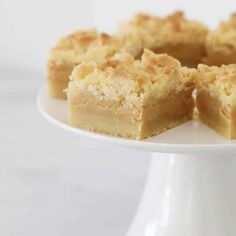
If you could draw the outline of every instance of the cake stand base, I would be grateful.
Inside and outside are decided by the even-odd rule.
[[[136,215],[127,236],[236,236],[236,159],[234,154],[227,156],[216,155],[212,156],[202,155],[198,156],[192,155],[163,154],[153,153],[145,189]]]

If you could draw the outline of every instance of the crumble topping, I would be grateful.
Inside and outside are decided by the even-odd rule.
[[[107,34],[103,33],[99,33],[95,30],[86,31],[76,32],[70,35],[59,40],[56,46],[52,49],[50,53],[50,57],[49,61],[53,61],[59,64],[63,63],[78,64],[82,62],[93,61],[97,62],[104,59],[109,56],[114,54],[120,46],[120,42],[113,37]]]
[[[233,13],[228,20],[220,22],[220,23],[217,29],[213,31],[208,35],[206,44],[208,49],[212,50],[217,51],[222,51],[226,53],[230,53],[233,51],[231,50],[236,50],[236,13]]]
[[[88,92],[100,99],[105,99],[125,102],[127,101],[131,102],[140,101],[151,96],[160,98],[168,96],[168,94],[185,90],[193,87],[192,78],[193,69],[189,69],[181,66],[180,62],[167,54],[161,54],[157,55],[149,50],[145,49],[140,61],[134,59],[130,54],[124,53],[116,54],[112,59],[106,60],[102,64],[90,63],[83,63],[79,65],[73,70],[67,93],[69,98],[75,96],[82,92]]]
[[[196,82],[198,89],[207,90],[212,96],[216,96],[220,98],[223,102],[230,104],[236,104],[236,64],[226,65],[222,65],[221,67],[213,66],[209,66],[201,64],[198,66],[198,70],[196,76]]]
[[[98,36],[98,34],[96,30],[94,29],[89,29],[91,30],[83,31],[77,31],[69,35],[58,40],[55,47],[51,50],[67,50],[72,49],[85,50],[89,44],[95,40]]]

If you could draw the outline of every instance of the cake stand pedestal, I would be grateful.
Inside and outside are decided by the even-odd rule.
[[[145,189],[135,217],[127,236],[236,236],[236,159],[232,156],[217,155],[195,155],[163,154],[153,153]]]
[[[236,142],[230,142],[222,138],[196,120],[191,121],[176,128],[155,137],[139,141],[128,140],[85,131],[71,127],[66,123],[66,101],[48,98],[46,86],[41,90],[38,96],[37,103],[39,109],[45,118],[59,127],[70,132],[115,144],[137,149],[147,150],[152,154],[152,158],[145,188],[137,211],[127,236],[236,236]]]

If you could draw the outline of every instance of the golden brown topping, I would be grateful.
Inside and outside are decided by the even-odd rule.
[[[83,79],[88,75],[92,73],[96,67],[94,63],[89,63],[87,64],[82,64],[77,68],[76,73],[76,79],[79,80]]]
[[[167,17],[166,20],[171,22],[173,30],[176,32],[180,32],[181,30],[181,23],[184,19],[184,12],[180,11],[177,11]]]
[[[177,11],[173,13],[168,16],[167,15],[167,19],[171,20],[172,21],[178,21],[183,19],[184,17],[184,12],[182,11]]]
[[[115,41],[117,40],[115,39],[111,36],[105,33],[101,33],[99,34],[98,34],[97,38],[93,41],[92,46],[103,46],[111,44],[114,44],[114,47],[116,43],[119,43]]]
[[[160,19],[161,21],[161,18],[157,16],[153,16],[146,13],[139,13],[135,15],[133,19],[133,23],[137,25],[142,25],[146,23],[147,22],[156,21],[156,24]]]
[[[212,51],[222,51],[227,54],[232,52],[232,50],[236,50],[236,13],[235,13],[230,16],[228,20],[220,22],[220,23],[216,30],[213,31],[208,35],[207,40],[207,48],[209,52]]]
[[[127,71],[126,72],[124,68],[118,68],[114,69],[114,70],[112,74],[112,78],[115,79],[132,79],[132,77]]]
[[[123,34],[130,35],[135,34],[136,38],[140,38],[144,43],[144,47],[151,49],[154,49],[158,47],[163,45],[170,44],[181,43],[190,41],[194,43],[199,42],[203,44],[205,43],[205,39],[207,35],[208,31],[206,26],[198,22],[187,20],[184,16],[184,12],[178,11],[168,16],[163,18],[162,18],[140,13],[134,16],[134,18],[129,22],[121,24],[117,33],[121,35]]]
[[[82,48],[87,46],[97,38],[98,34],[96,30],[92,29],[93,30],[83,31],[78,31],[71,34],[67,36],[60,39],[56,45],[57,46],[53,49],[70,49],[76,47],[80,47]]]
[[[144,65],[151,65],[159,67],[179,68],[180,68],[180,62],[172,57],[167,55],[168,54],[162,54],[158,55],[149,50],[145,49],[142,57],[142,61]]]
[[[227,65],[223,65],[221,66],[222,67],[202,65],[202,64],[198,66],[198,70],[196,78],[196,82],[198,89],[205,89],[209,90],[211,94],[213,94],[228,103],[232,101],[233,100],[229,100],[231,96],[235,96],[236,94],[236,66],[235,64]]]
[[[75,67],[72,73],[67,94],[69,98],[78,96],[79,93],[89,93],[97,97],[102,100],[115,100],[125,105],[127,101],[135,106],[137,101],[140,105],[147,97],[156,97],[160,98],[168,96],[168,94],[191,89],[193,88],[192,75],[193,74],[191,69],[183,68],[177,60],[165,54],[158,55],[146,49],[145,50],[141,59],[142,60],[136,60],[129,55],[125,54],[116,54],[112,59],[106,60],[100,65],[90,63],[86,64],[84,63]]]
[[[118,60],[113,60],[109,59],[107,60],[106,60],[99,65],[98,67],[100,70],[104,70],[108,67],[116,68],[119,64]]]
[[[136,57],[140,55],[143,49],[143,44],[140,40],[135,37],[128,37],[124,36],[118,37],[112,36],[105,33],[98,33],[94,30],[76,32],[68,36],[63,38],[57,43],[56,47],[52,49],[50,53],[50,57],[49,61],[52,61],[59,64],[67,63],[70,64],[79,64],[83,62],[95,62],[99,63],[106,59],[113,57],[115,53],[122,52],[126,52]]]

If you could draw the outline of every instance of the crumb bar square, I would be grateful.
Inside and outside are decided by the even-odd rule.
[[[186,19],[183,12],[177,11],[170,15],[162,18],[157,16],[154,16],[147,14],[140,13],[134,16],[134,17],[131,21],[123,23],[119,26],[117,34],[137,35],[135,37],[142,39],[144,43],[144,47],[149,49],[157,53],[166,53],[181,61],[180,62],[184,65],[192,67],[196,67],[198,63],[200,63],[205,55],[205,42],[208,32],[208,28],[201,23],[194,21]]]
[[[227,139],[236,139],[236,65],[232,64],[233,65],[224,65],[220,67],[203,65],[199,65],[197,74],[196,79],[197,97],[196,101],[200,119],[208,126],[213,129]]]
[[[67,91],[69,112],[69,123],[73,126],[83,129],[126,138],[135,139],[141,139],[158,134],[193,118],[192,117],[194,104],[192,96],[193,87],[192,75],[193,69],[182,67],[179,61],[165,54],[157,55],[149,50],[145,49],[140,61],[136,60],[129,54],[124,53],[118,54],[112,59],[104,61],[101,65],[93,63],[83,63],[74,68]]]

